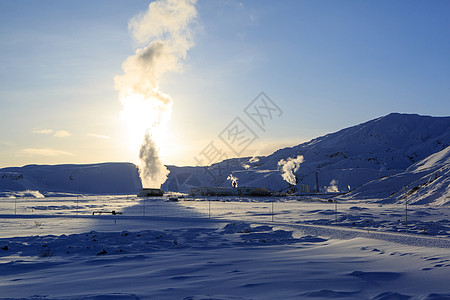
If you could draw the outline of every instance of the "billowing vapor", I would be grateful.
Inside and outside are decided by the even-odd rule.
[[[127,58],[122,65],[123,75],[115,76],[115,87],[119,92],[119,98],[123,106],[121,116],[127,123],[130,140],[133,148],[139,149],[140,173],[144,186],[159,187],[166,179],[169,172],[159,157],[160,144],[165,135],[165,131],[172,112],[172,98],[160,90],[160,77],[167,72],[178,72],[182,70],[182,60],[186,58],[187,52],[193,45],[190,25],[197,15],[195,6],[196,0],[160,0],[150,3],[147,11],[141,13],[129,21],[129,30],[139,47],[134,55]]]
[[[289,184],[296,185],[296,179],[294,174],[293,173],[298,171],[300,165],[303,161],[304,160],[302,155],[298,155],[297,158],[287,158],[286,160],[282,159],[278,162],[278,167],[281,168],[281,174],[284,180],[288,182]]]
[[[146,134],[141,149],[140,147],[139,157],[141,161],[140,175],[143,181],[144,186],[159,186],[165,181],[167,177],[169,172],[160,159],[158,154],[157,147],[150,135],[151,134]]]
[[[232,184],[232,186],[236,188],[237,186],[238,188],[238,178],[234,176],[232,175],[234,174],[230,174],[227,178],[227,180],[230,180]]]
[[[332,181],[331,181],[329,186],[325,188],[328,193],[338,193],[339,191],[337,184],[338,183],[336,179],[332,179]]]

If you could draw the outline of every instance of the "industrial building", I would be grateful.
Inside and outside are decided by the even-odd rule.
[[[189,194],[194,197],[197,196],[269,196],[272,194],[271,191],[265,188],[257,187],[238,187],[234,188],[216,187],[197,187],[195,188],[191,188]]]
[[[302,194],[308,194],[312,191],[310,191],[310,186],[306,184],[298,184],[297,187],[297,193]]]
[[[153,188],[142,188],[137,195],[139,197],[150,197],[159,196],[163,196],[163,192],[161,189]]]

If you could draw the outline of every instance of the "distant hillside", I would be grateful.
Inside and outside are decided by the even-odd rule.
[[[438,205],[450,204],[450,146],[412,165],[403,172],[394,175],[371,181],[361,187],[342,197],[342,199],[359,199],[370,200],[382,203],[403,203],[406,201],[411,204],[425,204],[432,203]]]
[[[0,192],[23,191],[27,190],[38,191],[43,194],[51,192],[77,193],[94,194],[135,194],[142,187],[137,168],[134,164],[128,163],[101,163],[99,164],[75,165],[29,165],[22,167],[13,167],[0,169]]]
[[[406,114],[394,113],[326,135],[296,146],[281,149],[268,156],[262,157],[229,159],[207,167],[181,167],[169,166],[170,173],[167,181],[163,186],[165,190],[178,191],[188,191],[190,187],[203,185],[232,186],[226,179],[231,172],[238,180],[239,185],[250,186],[264,186],[276,191],[287,189],[288,184],[282,177],[278,164],[279,160],[303,156],[303,161],[295,173],[300,183],[309,185],[312,190],[316,188],[316,172],[318,173],[319,191],[336,190],[344,192],[357,188],[372,180],[404,172],[408,167],[432,154],[447,148],[450,144],[450,117],[435,117]]]
[[[286,191],[289,186],[287,180],[298,180],[298,184],[309,185],[312,191],[316,189],[316,172],[319,192],[350,192],[341,199],[359,199],[368,201],[401,202],[406,194],[410,203],[426,203],[443,204],[448,202],[450,127],[450,117],[435,117],[394,113],[329,134],[295,146],[281,149],[268,156],[229,159],[206,167],[186,167],[168,166],[170,173],[168,179],[162,187],[165,191],[188,192],[191,187],[208,186],[231,187],[231,181],[226,179],[231,173],[240,186],[266,187],[274,191]],[[134,194],[142,187],[137,168],[133,163],[103,163],[86,165],[31,165],[18,168],[8,168],[0,169],[0,196],[16,191],[32,190],[47,195],[54,193],[115,194]],[[292,170],[292,174],[287,177],[286,169]]]

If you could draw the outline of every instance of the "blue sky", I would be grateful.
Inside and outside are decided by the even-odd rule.
[[[198,17],[193,27],[195,45],[189,51],[181,73],[166,73],[160,81],[161,89],[173,98],[173,112],[169,126],[168,146],[160,155],[166,164],[196,164],[194,159],[211,141],[233,156],[217,136],[237,117],[253,126],[243,109],[263,90],[284,112],[268,124],[265,132],[254,129],[259,138],[244,151],[243,155],[268,154],[282,146],[292,146],[313,138],[393,112],[415,113],[436,116],[449,116],[450,109],[450,1],[211,1],[199,0],[196,5]],[[112,161],[136,161],[136,150],[127,146],[123,121],[119,117],[121,108],[113,78],[123,73],[121,66],[124,60],[135,52],[137,46],[128,32],[128,22],[132,17],[148,8],[149,1],[19,1],[0,0],[0,127],[0,167],[30,164],[85,163]]]

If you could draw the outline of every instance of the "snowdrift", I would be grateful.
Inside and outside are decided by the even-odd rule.
[[[0,192],[5,196],[37,196],[36,192],[31,191],[38,191],[42,194],[47,195],[54,195],[58,193],[108,194],[136,194],[142,187],[137,167],[133,164],[129,163],[102,163],[98,164],[74,165],[29,165],[22,167],[13,167],[0,169]]]

